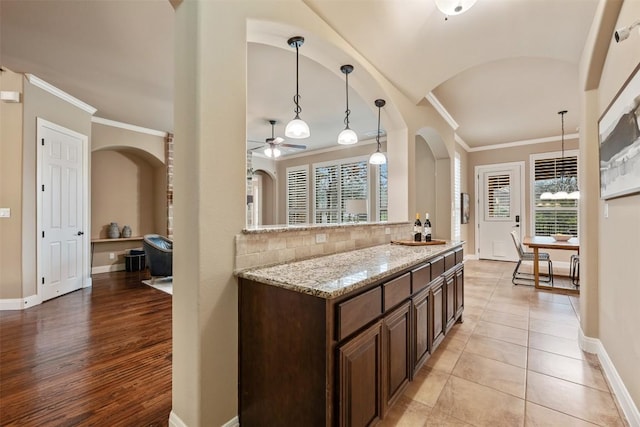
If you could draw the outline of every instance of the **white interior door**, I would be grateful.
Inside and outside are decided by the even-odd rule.
[[[40,208],[41,241],[40,248],[40,288],[43,301],[80,289],[83,285],[84,247],[84,228],[83,207],[84,203],[83,184],[83,162],[86,137],[69,130],[39,119],[38,124],[38,141],[40,152],[40,180],[39,184],[41,197]]]
[[[478,167],[476,175],[478,192],[478,230],[477,247],[479,258],[493,260],[516,261],[518,257],[513,241],[510,235],[511,231],[516,230],[522,239],[521,233],[523,220],[522,214],[524,210],[522,203],[523,165],[519,163],[510,163],[508,164],[485,166]]]

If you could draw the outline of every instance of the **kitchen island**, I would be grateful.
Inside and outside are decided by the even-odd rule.
[[[275,426],[365,426],[382,419],[417,371],[436,349],[455,321],[461,321],[464,302],[463,242],[447,242],[443,245],[425,246],[404,246],[387,244],[284,264],[239,271],[239,391],[240,421],[242,426],[266,425]]]

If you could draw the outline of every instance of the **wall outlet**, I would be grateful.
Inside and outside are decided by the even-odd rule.
[[[114,260],[115,258],[115,253],[109,253],[109,258],[110,260]]]
[[[322,243],[326,242],[326,234],[324,233],[319,233],[317,234],[316,235],[316,243]]]
[[[0,218],[10,218],[11,215],[10,208],[0,208]]]
[[[387,227],[385,229],[385,235],[390,235],[391,231],[390,233],[390,229],[391,228]]]

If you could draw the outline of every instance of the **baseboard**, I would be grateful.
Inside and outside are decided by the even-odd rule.
[[[464,255],[463,261],[470,260],[478,260],[479,258],[477,254],[467,254],[469,255]]]
[[[629,393],[624,383],[617,372],[614,365],[600,340],[595,338],[586,337],[580,328],[579,335],[579,343],[581,348],[585,351],[591,353],[595,353],[598,357],[604,373],[612,388],[616,398],[630,426],[640,426],[640,412]]]
[[[169,427],[189,427],[171,410],[169,418],[169,424],[168,422]],[[238,419],[238,415],[222,425],[221,427],[240,427],[239,418]]]
[[[120,271],[124,271],[125,269],[125,265],[124,263],[122,264],[116,264],[101,266],[97,266],[92,268],[92,274],[96,274],[108,272]]]
[[[21,310],[25,309],[41,304],[42,302],[41,298],[37,295],[33,295],[25,298],[7,299],[0,299],[0,311],[11,310]]]

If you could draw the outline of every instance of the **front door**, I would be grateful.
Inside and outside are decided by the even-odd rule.
[[[521,234],[523,219],[522,215],[524,211],[521,198],[524,166],[521,162],[486,166],[477,166],[476,171],[476,176],[478,200],[478,208],[477,223],[478,227],[477,250],[480,259],[518,261],[518,255],[510,233],[515,229],[522,240]]]
[[[85,226],[83,218],[84,199],[83,194],[83,162],[86,137],[52,123],[38,119],[38,144],[41,155],[39,159],[40,177],[39,187],[40,199],[40,222],[41,229],[40,260],[40,293],[44,301],[81,288],[83,284],[83,270],[85,254],[83,248]]]

